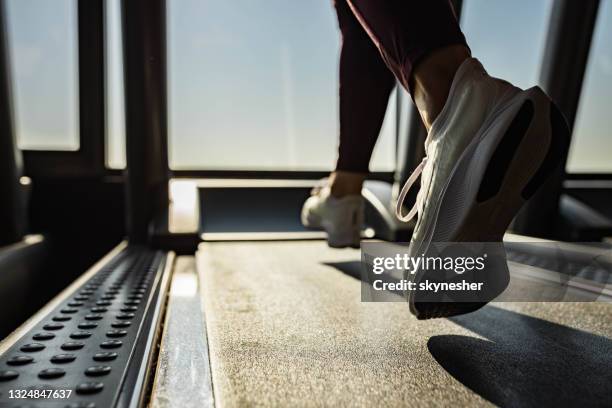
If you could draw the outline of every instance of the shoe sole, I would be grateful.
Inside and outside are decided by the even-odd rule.
[[[561,112],[538,86],[518,94],[502,108],[493,121],[468,147],[454,168],[446,188],[440,197],[435,224],[430,228],[425,240],[419,247],[417,253],[426,252],[431,242],[502,242],[504,234],[512,220],[527,200],[556,172],[569,146],[569,129]],[[419,319],[445,317],[472,312],[484,306],[487,302],[418,302],[413,293],[408,293],[410,311]],[[506,269],[490,279],[490,283],[496,285],[497,295],[501,294],[509,282],[509,275]],[[421,280],[423,273],[418,273],[413,277],[416,282]]]

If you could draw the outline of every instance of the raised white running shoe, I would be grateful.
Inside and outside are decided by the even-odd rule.
[[[402,189],[397,204],[396,213],[399,219],[407,222],[418,215],[409,250],[412,256],[426,254],[431,242],[501,242],[508,226],[521,207],[537,190],[557,168],[569,144],[569,131],[563,115],[538,86],[524,91],[504,81],[489,76],[478,60],[469,57],[459,68],[454,78],[445,106],[432,125],[425,142],[425,158],[412,174]],[[413,293],[407,293],[411,312],[422,319],[467,313],[481,307],[486,303],[419,302]],[[416,202],[408,214],[403,214],[402,208],[406,195],[420,175],[421,183]],[[507,275],[490,277],[501,293],[510,279],[505,269],[499,272]],[[423,277],[418,272],[409,279],[419,282]]]
[[[301,214],[301,221],[304,226],[310,228],[324,229],[328,237],[328,246],[336,248],[341,248],[348,247],[359,248],[360,244],[360,235],[363,224],[364,216],[364,205],[363,198],[359,195],[348,195],[341,198],[337,198],[332,195],[329,187],[326,186],[319,189],[305,201]]]

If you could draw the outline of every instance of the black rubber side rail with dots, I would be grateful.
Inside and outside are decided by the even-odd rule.
[[[87,273],[3,342],[0,347],[0,407],[56,407],[135,407],[144,405],[147,398],[150,370],[154,361],[173,257],[171,253],[124,245],[108,256],[110,259]]]

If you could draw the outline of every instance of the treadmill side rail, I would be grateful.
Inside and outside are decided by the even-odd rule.
[[[175,253],[166,253],[139,246],[128,246],[124,241],[3,341],[0,347],[0,371],[10,371],[9,376],[0,376],[0,402],[5,403],[44,403],[45,407],[63,407],[73,403],[86,405],[92,403],[99,407],[142,406],[147,402],[150,383],[149,369],[154,364],[158,338],[165,308],[165,302]],[[24,398],[15,399],[16,390],[25,390]]]

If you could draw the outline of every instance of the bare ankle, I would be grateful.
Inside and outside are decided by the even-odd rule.
[[[459,67],[470,55],[469,49],[462,45],[454,45],[442,48],[433,52],[416,66],[412,76],[413,81],[413,97],[418,110],[427,130],[429,130],[434,121],[442,109],[445,103],[456,72]]]
[[[331,173],[329,180],[329,184],[332,195],[337,198],[341,198],[348,195],[360,195],[363,185],[363,183],[367,175],[366,173],[362,173],[343,171],[336,171]]]

